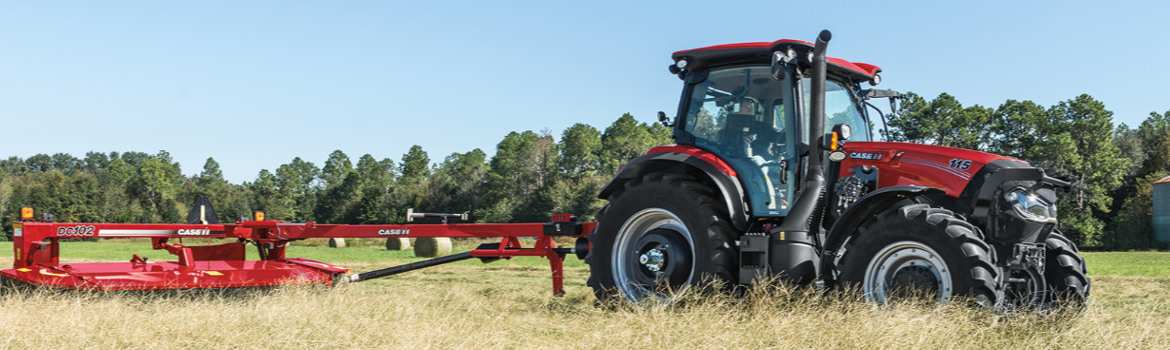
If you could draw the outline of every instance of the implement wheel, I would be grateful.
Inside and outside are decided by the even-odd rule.
[[[593,288],[598,299],[607,300],[617,297],[636,303],[648,300],[666,301],[671,293],[681,291],[692,285],[718,281],[727,286],[733,285],[735,281],[731,271],[737,266],[737,257],[732,241],[735,231],[729,222],[727,212],[715,193],[707,186],[691,177],[679,174],[656,172],[628,182],[623,189],[614,193],[608,198],[610,203],[598,215],[599,226],[588,236],[592,246],[585,261],[590,265],[589,286]]]
[[[995,267],[993,249],[980,238],[979,230],[948,210],[924,204],[909,204],[885,210],[861,225],[855,237],[848,242],[844,255],[837,265],[840,285],[844,288],[859,288],[868,300],[878,303],[884,303],[909,295],[924,295],[944,303],[956,296],[969,297],[984,307],[996,307],[1001,295],[997,282],[1000,269]]]

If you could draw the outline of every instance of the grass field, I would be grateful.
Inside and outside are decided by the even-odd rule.
[[[757,288],[741,299],[725,296],[695,296],[679,306],[645,309],[598,304],[586,285],[587,267],[573,256],[566,260],[566,296],[552,297],[546,261],[539,258],[521,258],[484,265],[472,260],[351,285],[345,290],[290,288],[241,296],[151,297],[95,294],[9,293],[0,296],[0,348],[191,348],[210,349],[233,348],[541,348],[625,349],[630,348],[987,348],[1133,348],[1170,349],[1170,253],[1102,253],[1085,253],[1094,282],[1092,304],[1086,312],[1042,316],[1033,314],[997,315],[956,305],[936,306],[911,303],[880,307],[842,297],[776,288]],[[359,247],[340,249],[306,246],[291,247],[288,255],[336,263],[362,271],[415,260],[410,252],[391,252],[359,242]],[[147,243],[88,242],[63,244],[62,257],[70,261],[124,261],[134,252],[158,260],[172,260],[167,254],[150,250]],[[11,251],[10,243],[0,244],[0,251]]]

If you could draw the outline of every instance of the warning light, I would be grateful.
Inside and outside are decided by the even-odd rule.
[[[265,221],[265,214],[263,211],[257,210],[253,212],[253,217],[254,221]]]
[[[21,219],[24,220],[30,220],[34,218],[34,211],[33,207],[27,206],[23,206],[25,207],[20,207]]]
[[[830,150],[835,151],[838,149],[839,145],[839,136],[838,132],[834,131],[831,136]]]

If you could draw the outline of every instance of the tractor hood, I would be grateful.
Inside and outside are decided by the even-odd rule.
[[[943,146],[894,142],[876,142],[852,141],[845,144],[842,148],[846,157],[842,162],[842,175],[857,166],[879,166],[882,170],[878,178],[878,188],[903,185],[913,185],[938,188],[944,190],[948,196],[958,198],[974,177],[986,164],[999,160],[1017,163],[1021,166],[1030,167],[1028,163],[1018,159],[977,151]]]
[[[918,186],[938,189],[946,193],[932,198],[935,202],[964,215],[974,223],[991,231],[994,239],[1036,241],[1042,240],[1056,223],[1056,189],[1072,187],[1067,181],[1050,177],[1041,169],[1019,159],[982,152],[950,147],[896,142],[847,142],[841,149],[845,155],[838,154],[836,159],[840,159],[839,178],[855,177],[876,181],[873,188],[883,188],[897,186]],[[1009,230],[999,229],[1008,226],[1015,227]],[[1019,206],[1018,210],[1012,210],[1013,206]],[[1003,236],[1012,233],[1012,237]]]

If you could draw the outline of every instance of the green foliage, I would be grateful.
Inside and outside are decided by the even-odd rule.
[[[1113,199],[1112,192],[1120,186],[1126,162],[1117,146],[1113,142],[1112,112],[1105,109],[1103,104],[1087,95],[1081,95],[1071,100],[1063,101],[1048,109],[1049,121],[1045,134],[1059,136],[1059,148],[1051,150],[1049,160],[1036,162],[1058,172],[1072,175],[1078,184],[1069,195],[1062,196],[1059,205],[1063,209],[1061,219],[1076,218],[1062,225],[1067,233],[1080,238],[1079,243],[1098,246],[1104,242],[1104,214],[1109,213]]]
[[[38,154],[28,158],[25,162],[26,166],[29,171],[35,171],[40,172],[49,171],[52,167],[52,162],[51,158],[47,155],[43,154]]]
[[[375,188],[384,192],[388,191],[392,188],[395,176],[394,162],[389,159],[378,160],[369,154],[365,154],[360,158],[356,168],[356,173],[364,188]]]
[[[451,154],[436,168],[426,185],[420,207],[431,211],[453,213],[468,211],[476,212],[485,202],[483,191],[489,168],[485,152],[477,148],[469,152]]]
[[[340,150],[334,150],[329,156],[320,172],[321,181],[325,183],[326,188],[340,185],[349,174],[353,172],[353,166],[348,156]]]
[[[908,93],[907,97],[899,107],[899,113],[889,118],[888,122],[891,129],[891,140],[898,141],[934,144],[976,150],[987,150],[991,141],[991,127],[995,112],[991,109],[978,106],[963,107],[953,96],[943,93],[933,100],[927,101],[916,94]]]
[[[493,158],[480,149],[450,154],[435,166],[421,146],[414,145],[402,157],[400,163],[363,154],[355,163],[341,150],[334,150],[320,168],[299,157],[274,169],[262,169],[251,182],[233,184],[224,179],[220,164],[209,157],[199,172],[187,178],[166,151],[150,154],[142,152],[87,152],[83,159],[62,153],[0,160],[0,220],[15,221],[19,205],[32,205],[42,212],[54,213],[58,221],[129,222],[183,222],[189,204],[201,197],[208,197],[222,222],[250,216],[253,210],[264,210],[269,218],[293,222],[351,223],[362,224],[403,222],[406,208],[435,212],[471,212],[474,219],[481,222],[542,222],[554,213],[573,213],[589,221],[603,203],[595,195],[614,173],[619,165],[657,145],[669,143],[671,130],[658,124],[639,123],[627,113],[603,131],[580,122],[563,131],[559,143],[548,130],[511,133],[500,142]]]
[[[670,136],[670,130],[656,123],[651,125],[637,122],[632,115],[626,113],[611,125],[607,127],[601,137],[601,144],[600,155],[601,171],[607,174],[614,174],[620,165],[642,154],[652,147],[671,143]]]
[[[376,160],[372,155],[365,154],[359,160],[356,170],[345,179],[341,186],[336,187],[332,190],[327,190],[322,203],[328,204],[319,206],[320,215],[331,216],[330,222],[362,224],[389,223],[398,221],[394,216],[394,208],[398,206],[400,201],[393,195],[396,188],[395,182],[394,163],[389,159]]]
[[[1127,187],[1136,175],[1140,165],[1144,162],[1146,155],[1144,152],[1142,143],[1138,137],[1136,129],[1132,129],[1123,123],[1114,129],[1113,143],[1118,149],[1121,157],[1126,160],[1126,164],[1123,170],[1124,174],[1123,182]]]
[[[1170,170],[1170,111],[1161,114],[1153,113],[1141,124],[1135,133],[1137,147],[1140,147],[1144,156],[1137,159],[1138,174],[1147,174],[1160,171]]]
[[[1123,249],[1139,249],[1153,247],[1152,236],[1153,232],[1152,221],[1152,183],[1170,175],[1170,119],[1170,110],[1165,113],[1150,113],[1149,117],[1141,123],[1137,129],[1132,129],[1123,124],[1115,129],[1114,142],[1118,147],[1126,164],[1121,187],[1113,193],[1113,197],[1123,199],[1113,204],[1116,214],[1107,229],[1112,232],[1109,239],[1106,243],[1108,247]]]
[[[315,213],[316,220],[323,223],[346,223],[349,210],[360,198],[359,196],[362,192],[360,176],[351,172],[341,182],[331,186],[324,190],[320,196],[320,200],[316,202]]]
[[[26,173],[28,169],[26,162],[15,156],[13,156],[0,162],[0,173],[6,175],[18,175]]]
[[[593,173],[600,168],[601,134],[596,128],[582,123],[577,123],[565,130],[561,137],[561,142],[557,145],[560,152],[559,166],[560,164],[560,171],[570,176]]]
[[[401,159],[402,163],[399,169],[400,176],[396,179],[397,186],[393,192],[387,192],[387,201],[394,202],[393,206],[401,206],[403,211],[408,208],[420,208],[427,194],[426,190],[428,178],[430,174],[430,157],[419,145],[413,145]]]
[[[1002,104],[993,112],[991,125],[992,137],[990,152],[1022,159],[1039,159],[1043,157],[1038,153],[1047,142],[1043,131],[1048,120],[1047,110],[1031,101],[1024,101],[1008,100]]]
[[[314,221],[313,210],[320,181],[319,177],[322,173],[313,163],[304,161],[299,157],[295,157],[290,163],[279,166],[276,170],[275,180],[277,192],[291,200],[286,217],[282,216],[286,221],[303,222]],[[341,167],[347,167],[351,166],[346,156],[338,150],[331,155],[331,161],[334,155],[341,159]],[[342,168],[336,171],[343,172],[348,172]]]
[[[254,210],[261,210],[265,211],[268,218],[283,220],[289,220],[294,217],[293,208],[294,202],[291,196],[282,193],[277,177],[266,169],[262,169],[257,176],[256,181],[250,184],[249,189],[253,196]]]
[[[550,213],[566,213],[575,214],[583,221],[595,220],[595,214],[605,204],[596,195],[613,174],[602,174],[602,135],[598,130],[589,125],[578,123],[565,130],[557,147],[560,151],[559,172],[550,185],[540,193],[546,202],[552,204]],[[652,138],[657,137],[655,129],[647,130]],[[646,128],[644,123],[641,127]]]
[[[241,217],[251,217],[252,197],[245,186],[231,184],[223,178],[219,163],[208,157],[200,174],[186,181],[184,195],[180,196],[179,203],[192,203],[199,198],[204,197],[209,199],[221,222],[229,222]]]
[[[407,153],[402,158],[401,180],[407,184],[420,184],[429,175],[430,159],[426,152],[418,145],[413,145]]]
[[[203,197],[221,200],[229,189],[229,185],[222,175],[219,164],[212,158],[208,158],[204,165],[202,172],[190,182],[193,185],[188,189],[189,197],[184,199],[192,201],[197,198]],[[213,200],[213,207],[219,207],[223,205],[217,205]]]
[[[183,179],[178,163],[173,162],[169,154],[161,150],[158,154],[143,161],[135,174],[131,176],[128,186],[132,198],[137,200],[141,203],[143,211],[139,212],[137,222],[179,222],[174,213],[176,209],[173,207],[176,197],[182,188]]]
[[[542,193],[552,205],[550,213],[559,213],[576,214],[581,221],[595,221],[595,215],[606,203],[597,197],[601,189],[610,179],[610,175],[592,174],[585,174],[573,177],[567,176],[558,179]]]
[[[111,160],[110,156],[104,153],[96,152],[87,152],[83,161],[84,170],[89,171],[97,171],[109,167]]]
[[[552,136],[546,132],[539,135],[529,130],[522,133],[511,132],[497,146],[496,155],[492,158],[484,186],[488,204],[478,217],[478,221],[497,222],[528,221],[544,221],[548,219],[552,204],[538,195],[538,191],[551,183],[556,166],[556,153]]]
[[[1119,249],[1145,249],[1153,246],[1153,228],[1152,221],[1153,215],[1152,211],[1153,203],[1152,195],[1153,191],[1153,183],[1167,176],[1170,172],[1163,171],[1149,174],[1136,180],[1128,196],[1117,198],[1124,198],[1115,218],[1112,228],[1114,234],[1109,236],[1106,244],[1111,247]]]
[[[342,150],[333,151],[320,168],[298,157],[272,170],[261,170],[253,181],[235,185],[225,180],[219,163],[209,157],[197,174],[186,178],[167,152],[87,152],[82,159],[64,153],[0,159],[0,220],[14,222],[19,205],[33,205],[40,211],[54,213],[59,221],[132,222],[182,222],[189,204],[199,197],[209,197],[222,222],[250,216],[252,210],[265,210],[269,217],[283,221],[363,224],[404,222],[404,210],[457,213],[469,210],[478,222],[541,222],[554,213],[571,213],[589,221],[605,203],[595,196],[621,165],[654,146],[671,143],[671,130],[656,123],[639,123],[631,114],[624,114],[603,130],[579,122],[566,129],[555,140],[550,130],[513,132],[500,141],[492,158],[479,148],[465,153],[452,153],[435,165],[421,146],[415,145],[403,154],[399,163],[365,154],[354,163]],[[1153,113],[1136,128],[1112,124],[1112,115],[1102,103],[1085,94],[1047,108],[1030,101],[1007,100],[996,108],[963,105],[954,97],[944,93],[930,101],[910,92],[899,108],[901,115],[889,116],[890,139],[969,148],[1019,158],[1046,169],[1050,173],[1071,176],[1079,185],[1059,202],[1062,229],[1080,244],[1129,249],[1149,248],[1152,235],[1152,182],[1170,174],[1170,113]]]

